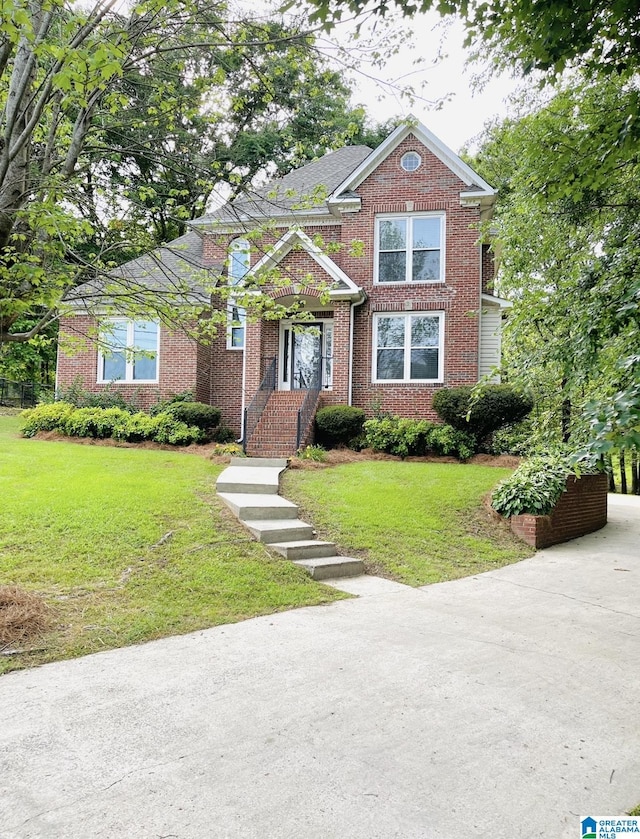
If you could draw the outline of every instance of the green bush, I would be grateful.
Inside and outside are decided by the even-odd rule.
[[[221,415],[220,409],[200,402],[179,401],[168,405],[164,412],[189,425],[197,427],[204,431],[208,432],[218,427],[220,423]]]
[[[334,447],[342,445],[349,446],[362,435],[365,414],[364,410],[356,407],[344,405],[333,405],[322,408],[316,413],[315,422],[317,442],[328,447]]]
[[[126,424],[131,416],[129,412],[120,408],[87,408],[75,409],[66,419],[62,428],[63,432],[69,436],[101,438],[116,436],[114,432],[122,426]]]
[[[315,462],[326,462],[326,451],[321,445],[309,445],[304,448],[298,450],[297,457],[302,460],[307,460]]]
[[[506,425],[516,423],[523,419],[533,408],[533,400],[529,396],[516,392],[509,384],[483,386],[476,399],[473,387],[442,388],[434,394],[432,406],[442,420],[453,427],[473,435],[480,440],[502,427]]]
[[[417,420],[393,416],[367,420],[364,424],[364,429],[366,444],[375,450],[385,452],[403,458],[410,456],[419,456],[427,453],[427,438],[433,424],[425,420]]]
[[[165,412],[168,407],[176,403],[194,402],[195,398],[192,390],[185,390],[185,391],[172,395],[164,400],[160,400],[155,404],[150,407],[149,412],[152,416]]]
[[[188,445],[195,442],[202,442],[204,438],[204,432],[196,426],[189,426],[184,422],[175,418],[171,414],[165,413],[150,418],[153,424],[151,427],[151,439],[159,443],[167,443],[173,445]]]
[[[533,457],[525,461],[507,478],[498,484],[492,494],[492,508],[507,518],[525,513],[537,515],[547,515],[553,509],[566,487],[566,479],[573,471],[566,457],[548,455]]]
[[[404,458],[408,456],[422,456],[427,454],[455,456],[464,461],[474,454],[475,439],[466,433],[446,425],[438,425],[425,420],[418,420],[392,416],[365,421],[364,428],[366,444],[375,450],[384,452]]]
[[[426,443],[428,448],[433,454],[440,455],[452,455],[463,461],[467,460],[476,453],[476,442],[474,437],[464,431],[456,429],[449,425],[434,425],[428,433]]]
[[[59,402],[51,403],[39,405],[35,408],[22,412],[21,417],[24,422],[22,429],[23,436],[28,437],[32,437],[40,431],[62,431],[65,423],[69,415],[75,410],[73,405],[67,402]]]
[[[88,391],[83,387],[82,380],[78,378],[66,389],[62,389],[57,392],[56,397],[59,401],[67,402],[78,408],[119,408],[128,412],[133,413],[139,410],[135,400],[137,395],[126,397],[112,384],[107,384],[97,392]]]

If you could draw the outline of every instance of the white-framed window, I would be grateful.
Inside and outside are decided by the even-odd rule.
[[[421,156],[416,151],[407,151],[402,157],[400,163],[402,169],[407,172],[414,172],[419,168],[422,162]]]
[[[158,381],[159,324],[154,321],[121,319],[115,318],[106,320],[101,324],[98,360],[98,382],[103,383],[116,381],[141,383]]]
[[[250,267],[250,243],[246,238],[240,237],[233,240],[229,246],[228,269],[229,286],[239,286]],[[227,312],[228,312],[227,349],[244,349],[246,313],[244,308],[238,305],[232,296],[228,302]]]
[[[373,354],[372,377],[374,382],[443,382],[444,312],[412,312],[410,313],[375,313],[373,320]]]
[[[422,214],[382,216],[376,218],[376,235],[375,282],[381,284],[420,282],[444,282],[444,249],[445,213],[426,213]]]

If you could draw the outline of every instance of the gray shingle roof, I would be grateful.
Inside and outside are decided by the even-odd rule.
[[[200,304],[210,299],[204,287],[209,277],[213,278],[221,271],[222,265],[210,265],[205,269],[202,257],[202,238],[197,231],[191,231],[167,244],[122,265],[110,273],[109,277],[102,277],[84,284],[70,292],[65,299],[69,304],[82,304],[86,307],[107,298],[116,303],[118,298],[135,302],[138,295],[147,295],[150,290],[156,292],[159,298],[163,297],[170,302],[174,297],[182,303]]]
[[[353,172],[372,151],[368,146],[346,146],[328,154],[269,183],[257,190],[247,190],[240,196],[217,211],[198,220],[196,224],[206,224],[211,221],[226,222],[250,219],[259,220],[263,218],[291,214],[305,215],[312,211],[325,210],[327,197]]]

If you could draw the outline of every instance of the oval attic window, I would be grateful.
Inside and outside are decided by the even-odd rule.
[[[420,166],[422,161],[420,155],[414,151],[409,151],[403,155],[400,162],[403,169],[408,172],[416,171]]]

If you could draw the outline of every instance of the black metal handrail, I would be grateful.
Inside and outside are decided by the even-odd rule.
[[[276,383],[276,356],[270,362],[263,378],[255,395],[247,407],[245,407],[244,418],[243,451],[246,453],[248,443],[256,428],[263,413],[270,396],[275,389]]]
[[[303,401],[297,413],[296,451],[300,448],[303,438],[306,433],[314,415],[317,402],[322,385],[322,374],[321,365],[316,372],[315,380],[307,390]]]
[[[5,378],[0,378],[0,405],[10,406],[23,408],[28,407],[33,407],[36,403],[36,386],[34,382],[17,382],[9,380]]]

